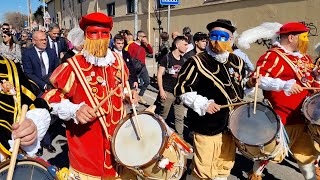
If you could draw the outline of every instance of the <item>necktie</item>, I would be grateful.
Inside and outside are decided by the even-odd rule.
[[[57,51],[56,44],[55,46],[55,41],[52,41],[52,48],[55,52],[57,55],[58,57]]]
[[[42,55],[43,51],[39,51],[40,57],[41,72],[42,76],[45,76],[47,74],[46,71],[45,65],[43,59]]]

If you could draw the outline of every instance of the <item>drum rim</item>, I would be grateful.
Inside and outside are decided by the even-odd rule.
[[[43,159],[39,157],[34,158],[26,156],[25,156],[21,159],[17,159],[17,163],[16,163],[17,165],[22,162],[26,161],[33,162],[37,163],[41,165],[43,169],[47,171],[49,166],[51,166],[50,164],[45,162],[38,159],[37,158]],[[0,173],[4,171],[2,169],[10,164],[10,159],[6,161],[0,163]],[[52,177],[56,180],[58,180],[58,178],[53,176],[48,172],[51,176]]]
[[[163,140],[161,144],[161,147],[155,156],[148,162],[144,164],[137,166],[130,166],[125,164],[121,162],[117,155],[115,151],[115,148],[113,144],[115,144],[115,139],[116,141],[115,135],[126,121],[127,121],[133,117],[133,113],[129,113],[128,115],[121,120],[115,129],[112,136],[111,141],[112,142],[111,145],[112,154],[114,155],[116,161],[120,164],[126,167],[130,167],[133,168],[137,167],[144,168],[149,166],[155,163],[160,157],[158,157],[158,156],[163,154],[166,148],[165,145],[168,143],[169,137],[163,134],[162,133],[163,139]],[[138,112],[137,115],[144,114],[150,115],[150,116],[154,117],[154,119],[158,121],[163,132],[166,132],[166,128],[165,124],[161,121],[157,115],[151,112],[147,111],[141,111],[143,112]]]
[[[301,110],[306,120],[307,119],[312,125],[311,121],[312,122],[311,118],[306,116],[305,110],[306,111],[305,109],[308,109],[305,107],[307,103],[311,101],[315,95],[319,95],[320,97],[320,93],[318,92],[314,92],[316,93],[312,93],[312,94],[307,96],[303,102]]]
[[[231,115],[235,112],[236,109],[242,106],[245,106],[249,104],[253,104],[253,102],[246,104],[235,107],[230,113],[228,121],[228,128],[233,138],[234,138],[239,141],[240,144],[242,144],[252,147],[258,147],[267,145],[271,143],[276,137],[278,133],[274,135],[272,139],[271,139],[265,143],[258,145],[254,145],[245,143],[240,140],[233,134],[231,129],[230,126],[230,119]],[[268,108],[274,113],[277,120],[278,120],[277,123],[277,132],[281,131],[280,130],[280,122],[281,120],[278,115],[270,106],[265,104],[262,102],[258,102],[256,103],[264,106]]]

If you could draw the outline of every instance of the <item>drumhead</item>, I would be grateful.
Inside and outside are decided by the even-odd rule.
[[[302,109],[304,116],[310,121],[315,124],[316,124],[320,125],[320,93],[316,93],[306,99],[303,104]]]
[[[38,163],[34,161],[28,160],[19,160],[16,165],[15,168],[13,178],[13,180],[23,180],[21,179],[28,180],[54,180],[55,178],[47,171],[46,167],[45,167]],[[9,161],[1,164],[0,165],[0,178],[1,180],[5,180],[7,176],[10,162]]]
[[[148,163],[153,160],[156,155],[158,155],[164,143],[164,130],[163,126],[160,121],[154,116],[147,114],[141,114],[137,115],[142,135],[142,138],[138,141],[136,133],[133,126],[134,119],[130,118],[119,124],[119,125],[115,131],[113,137],[112,146],[113,152],[117,160],[124,165],[132,167],[138,166],[142,166]]]
[[[245,144],[250,145],[257,146],[266,144],[273,140],[277,134],[279,130],[280,126],[280,121],[274,112],[271,108],[261,103],[257,103],[256,114],[253,114],[253,103],[242,105],[234,110],[231,114],[229,120],[229,128],[236,139]]]

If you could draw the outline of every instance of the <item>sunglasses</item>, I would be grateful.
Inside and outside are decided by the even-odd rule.
[[[9,28],[2,28],[2,30],[9,30]]]
[[[21,37],[28,37],[26,36],[22,35],[24,36]]]

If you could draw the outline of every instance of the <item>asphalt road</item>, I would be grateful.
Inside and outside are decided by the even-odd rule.
[[[280,164],[269,163],[267,167],[264,172],[264,180],[271,180],[275,179],[275,180],[279,179],[284,180],[302,180],[304,179],[299,170],[296,163],[293,159],[289,157]],[[69,167],[68,156],[68,147],[64,133],[64,128],[62,125],[59,132],[57,132],[56,136],[53,141],[53,146],[56,148],[57,152],[53,154],[50,153],[49,154],[45,148],[43,158],[47,160],[52,164],[58,167]],[[247,173],[251,170],[253,162],[249,160],[240,154],[238,153],[236,157],[236,162],[231,174],[227,180],[234,180],[238,179],[243,180],[247,178]],[[146,92],[144,97],[149,105],[153,104],[156,98],[157,94],[153,88],[149,88]],[[152,60],[150,58],[147,62],[147,66],[149,71],[149,75],[152,76],[156,70],[155,65],[152,64]],[[139,111],[144,110],[146,107],[141,104],[138,108]],[[191,159],[187,160],[190,164]],[[259,96],[261,100],[261,92]]]

